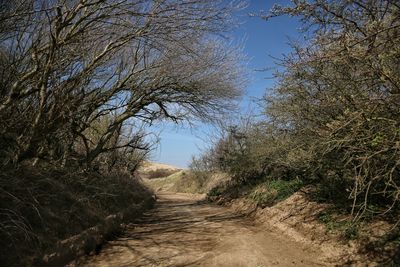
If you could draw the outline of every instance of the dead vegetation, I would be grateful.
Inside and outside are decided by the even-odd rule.
[[[156,143],[157,135],[146,131],[147,127],[163,120],[175,122],[199,120],[209,121],[233,109],[235,100],[241,95],[244,82],[240,52],[237,47],[227,46],[221,34],[236,24],[231,13],[241,8],[241,2],[229,3],[223,1],[189,0],[179,1],[103,0],[55,0],[13,0],[0,2],[0,218],[1,266],[26,265],[30,258],[53,246],[57,240],[64,239],[96,224],[110,214],[114,214],[147,197],[150,193],[137,181],[136,172]],[[167,175],[166,171],[150,175]]]
[[[138,150],[146,151],[151,147],[145,127],[159,120],[170,120],[176,122],[198,118],[204,120],[214,119],[233,108],[232,101],[240,96],[244,80],[241,73],[240,52],[234,47],[228,47],[217,35],[233,26],[232,12],[240,8],[240,4],[224,4],[202,0],[177,2],[173,1],[98,1],[94,0],[52,1],[17,0],[0,2],[0,62],[2,74],[0,82],[0,165],[13,165],[27,160],[50,161],[61,166],[81,166],[92,167],[102,155],[117,152],[128,154]],[[108,160],[112,167],[114,161]]]
[[[137,204],[151,196],[151,192],[133,178],[126,174],[102,175],[91,172],[73,172],[61,169],[39,170],[30,166],[16,170],[5,170],[0,175],[1,189],[0,200],[0,237],[2,250],[0,262],[2,266],[25,266],[30,264],[30,260],[43,254],[54,246],[57,241],[65,239],[99,223],[107,216],[128,208],[133,204]]]

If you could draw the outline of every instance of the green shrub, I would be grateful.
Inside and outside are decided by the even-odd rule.
[[[276,82],[262,100],[265,108],[265,120],[239,122],[237,126],[225,126],[226,132],[215,145],[209,154],[218,168],[229,173],[239,184],[254,183],[262,177],[269,176],[276,180],[290,180],[298,176],[302,181],[319,186],[319,199],[333,203],[349,211],[356,221],[366,216],[373,217],[379,215],[398,216],[400,208],[399,182],[400,170],[400,106],[399,102],[400,74],[398,66],[400,62],[400,42],[392,41],[400,38],[398,19],[399,7],[392,1],[370,1],[362,5],[354,4],[354,1],[296,1],[291,6],[275,5],[265,19],[283,15],[297,16],[305,25],[304,29],[311,31],[302,45],[294,44],[292,53],[285,56],[279,63],[283,68],[275,74]],[[267,203],[279,198],[279,190],[262,189],[251,196],[258,201]],[[375,206],[372,214],[369,208]],[[351,228],[348,235],[353,236]]]
[[[354,222],[349,219],[350,218],[344,219],[339,219],[337,215],[332,211],[326,211],[328,212],[324,212],[320,213],[318,217],[319,221],[323,223],[326,227],[329,232],[338,233],[344,238],[348,240],[351,240],[356,239],[359,237],[360,225],[358,222]]]
[[[248,196],[262,206],[267,206],[272,205],[277,202],[281,201],[287,198],[300,189],[303,184],[300,180],[292,180],[288,181],[282,180],[269,180],[257,186],[253,192]]]
[[[215,196],[219,196],[223,194],[226,188],[222,187],[224,186],[219,185],[217,186],[212,188],[207,194],[207,196],[211,196],[211,197]]]

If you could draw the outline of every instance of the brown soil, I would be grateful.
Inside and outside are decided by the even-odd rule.
[[[175,194],[161,193],[156,208],[147,213],[140,222],[128,226],[124,235],[116,240],[105,245],[98,255],[89,256],[76,262],[73,266],[192,266],[252,266],[256,267],[269,266],[324,266],[335,265],[326,261],[326,255],[321,248],[290,238],[279,229],[255,223],[250,217],[240,215],[227,208],[201,202],[198,196],[185,194]]]

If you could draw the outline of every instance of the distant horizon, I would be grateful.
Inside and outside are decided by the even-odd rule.
[[[162,162],[155,161],[151,160],[146,160],[143,162],[149,162],[151,164],[157,164],[164,165],[178,169],[181,169],[184,170],[189,168],[185,168],[170,164]]]

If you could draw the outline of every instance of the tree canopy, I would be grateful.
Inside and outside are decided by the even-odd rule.
[[[196,118],[204,120],[214,120],[218,114],[232,109],[232,101],[238,98],[241,94],[244,79],[241,71],[240,54],[237,49],[227,47],[223,39],[218,36],[233,26],[232,12],[240,8],[241,3],[226,3],[222,1],[188,0],[180,1],[104,0],[44,1],[17,0],[13,1],[1,1],[0,28],[1,71],[0,104],[1,161],[5,164],[38,158],[65,163],[72,155],[82,163],[90,164],[99,154],[110,150],[113,136],[126,132],[126,125],[138,129],[142,123],[151,123],[160,119],[170,119],[174,121]],[[140,130],[122,143],[121,138],[114,147],[145,148]],[[102,130],[92,129],[95,122],[102,120]],[[87,133],[94,130],[100,135],[97,139],[90,138]]]

